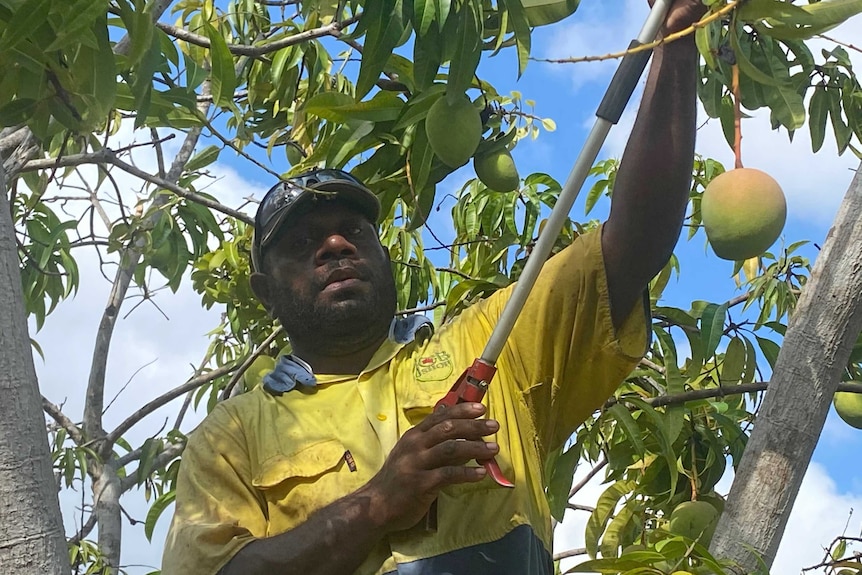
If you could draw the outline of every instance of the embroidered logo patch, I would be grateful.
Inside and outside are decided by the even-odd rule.
[[[452,375],[454,368],[451,357],[448,352],[440,351],[430,355],[418,358],[415,363],[414,376],[417,381],[440,381],[446,379]]]

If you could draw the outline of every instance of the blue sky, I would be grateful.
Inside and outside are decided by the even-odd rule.
[[[181,383],[207,347],[206,333],[218,322],[217,313],[201,310],[198,297],[185,285],[176,295],[161,293],[157,302],[170,319],[166,320],[153,306],[144,306],[118,324],[109,365],[109,398],[122,387],[138,368],[157,359],[134,377],[133,382],[107,414],[107,426],[118,423],[138,405]],[[512,49],[482,63],[480,74],[504,93],[514,89],[537,102],[535,114],[555,120],[558,130],[519,144],[514,154],[521,175],[543,171],[563,182],[593,121],[593,114],[617,64],[613,62],[567,65],[531,62],[520,81]],[[806,131],[801,131],[791,145],[785,133],[771,132],[767,115],[761,113],[743,123],[745,164],[771,173],[784,188],[788,201],[788,221],[783,238],[788,243],[805,238],[821,244],[858,161],[849,153],[839,159],[830,138],[820,153],[812,156]],[[862,433],[843,424],[832,412],[829,417],[776,564],[776,573],[795,572],[822,559],[821,548],[842,530],[850,507],[862,508],[862,457]],[[82,287],[76,299],[63,303],[36,337],[46,352],[47,363],[35,358],[44,394],[57,404],[68,398],[66,406],[74,420],[81,408],[78,390],[84,385],[98,319],[109,287],[94,268],[92,259],[82,259]],[[578,13],[565,22],[534,32],[533,55],[541,58],[602,54],[623,49],[638,31],[646,15],[646,0],[615,0],[611,2],[585,2]],[[663,304],[686,308],[697,298],[721,303],[739,293],[731,277],[732,263],[715,258],[699,233],[690,243],[682,239],[677,250],[683,271],[668,287]],[[239,205],[248,194],[260,198],[270,182],[247,178],[249,164],[226,151],[211,172],[217,177],[208,191],[229,205]],[[124,564],[157,567],[168,517],[159,523],[152,546],[145,541],[142,526],[125,526]],[[716,122],[710,122],[699,130],[697,151],[731,166],[733,157]],[[611,134],[600,157],[620,157],[632,124],[636,100]],[[177,406],[170,406],[149,417],[131,436],[140,441],[174,416]],[[558,539],[559,549],[577,545],[584,517],[574,516]],[[831,33],[834,37],[847,40],[862,37],[862,16]],[[142,497],[132,492],[123,504],[135,518],[142,519],[147,509]],[[465,167],[438,187],[438,198],[448,185],[454,190],[473,174]],[[63,496],[67,525],[73,525],[76,497]],[[448,229],[445,207],[429,224],[436,229]],[[155,161],[141,150],[134,158],[141,168],[153,167]],[[584,491],[584,504],[594,502],[599,486]],[[583,196],[572,210],[574,219],[583,218]],[[608,205],[603,199],[591,217],[605,215]],[[149,139],[123,130],[120,139]],[[858,516],[850,524],[849,535],[859,534]],[[813,259],[817,251],[809,245],[802,252]],[[148,573],[147,567],[133,567],[129,573]],[[187,430],[203,414],[188,418]],[[851,54],[858,66],[862,64],[861,53]],[[287,170],[286,163],[274,164],[276,171]],[[70,328],[81,336],[68,338]]]

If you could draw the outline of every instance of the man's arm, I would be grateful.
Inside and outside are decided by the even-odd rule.
[[[487,459],[497,454],[498,446],[481,439],[497,431],[499,425],[495,420],[479,419],[486,411],[480,403],[465,403],[435,411],[421,423],[407,432],[396,444],[380,471],[363,487],[312,514],[305,523],[285,533],[251,542],[239,551],[225,567],[220,570],[220,575],[251,575],[289,572],[307,575],[342,575],[353,572],[366,558],[380,540],[389,533],[410,528],[418,523],[427,512],[442,487],[453,484],[481,481],[485,474],[485,468],[464,465],[472,459]]]
[[[618,329],[642,295],[643,289],[667,262],[678,239],[685,214],[690,187],[696,130],[696,95],[698,54],[693,34],[655,50],[638,116],[624,153],[615,182],[610,216],[603,228],[602,242],[613,323]],[[705,9],[700,0],[675,0],[663,30],[665,35],[685,28],[700,18]]]

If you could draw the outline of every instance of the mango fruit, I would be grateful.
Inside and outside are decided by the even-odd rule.
[[[862,394],[850,392],[837,392],[833,398],[833,404],[840,418],[849,425],[858,429],[862,429]]]
[[[508,192],[518,188],[520,180],[514,161],[507,149],[499,149],[487,153],[475,156],[473,161],[474,169],[480,181],[493,191],[502,192]]]
[[[670,516],[668,530],[676,535],[680,535],[698,541],[706,547],[714,534],[719,515],[716,508],[707,501],[687,501],[676,506]]]
[[[786,202],[784,194],[779,185],[771,176],[759,170],[750,168],[738,168],[719,175],[710,182],[704,192],[701,204],[701,214],[707,237],[716,255],[721,258],[734,261],[746,260],[761,254],[773,244],[782,232],[786,218]]]
[[[425,127],[429,145],[440,160],[449,166],[455,168],[462,166],[470,159],[476,150],[481,140],[482,124],[479,111],[466,96],[457,99],[454,104],[449,104],[446,96],[440,97],[430,108],[425,120]]]

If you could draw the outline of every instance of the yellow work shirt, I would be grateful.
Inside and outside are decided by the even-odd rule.
[[[219,404],[190,437],[179,472],[175,513],[166,544],[162,575],[214,575],[244,546],[253,540],[283,533],[304,522],[315,511],[363,486],[376,474],[399,437],[430,413],[434,405],[481,352],[512,290],[511,285],[469,308],[429,338],[405,344],[386,341],[358,376],[316,374],[317,386],[310,391],[297,389],[277,397],[260,388]],[[484,399],[490,417],[500,422],[500,430],[491,438],[501,446],[497,460],[506,476],[516,484],[513,489],[500,488],[490,479],[444,488],[438,498],[438,530],[432,534],[419,527],[392,535],[378,543],[356,574],[436,572],[419,568],[432,558],[502,540],[516,530],[535,540],[541,554],[549,563],[552,537],[549,509],[543,490],[543,463],[548,453],[562,444],[585,419],[604,403],[644,354],[649,336],[648,308],[637,304],[616,334],[611,319],[599,229],[576,239],[572,246],[548,260],[497,364],[498,371]]]

